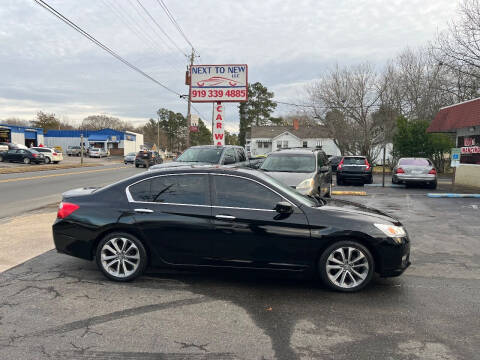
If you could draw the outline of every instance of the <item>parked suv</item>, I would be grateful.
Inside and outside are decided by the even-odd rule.
[[[163,159],[161,157],[158,152],[142,150],[137,153],[134,163],[137,168],[141,166],[144,167],[148,167],[163,163]]]
[[[364,184],[373,184],[373,176],[372,167],[368,160],[366,156],[344,156],[338,165],[336,175],[337,185],[343,185],[347,181],[358,181]]]
[[[90,158],[96,157],[100,158],[103,157],[107,157],[108,155],[108,153],[102,148],[89,148],[88,154]]]
[[[323,150],[319,149],[297,148],[292,149],[282,149],[269,154],[263,163],[260,168],[274,178],[295,189],[299,192],[305,195],[327,197],[331,197],[331,186],[332,172],[330,164],[326,155]]]
[[[55,150],[50,148],[42,147],[32,147],[31,149],[43,154],[45,157],[45,162],[46,164],[51,163],[57,164],[61,161],[63,160],[63,155],[61,152],[59,153]]]
[[[201,146],[194,146],[187,149],[173,161],[165,164],[153,166],[151,170],[168,167],[175,167],[187,165],[204,165],[211,164],[222,165],[249,164],[244,148],[240,146],[228,145],[221,146],[211,145],[203,145]]]

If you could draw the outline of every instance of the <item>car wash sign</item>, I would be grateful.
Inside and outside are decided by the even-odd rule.
[[[213,126],[214,124],[213,133],[213,144],[219,146],[225,145],[225,141],[224,120],[224,106],[219,102],[216,104],[214,104],[213,119]]]
[[[192,102],[245,102],[248,98],[248,90],[247,86],[248,80],[248,66],[245,64],[232,64],[228,65],[192,65],[190,68],[190,98]]]

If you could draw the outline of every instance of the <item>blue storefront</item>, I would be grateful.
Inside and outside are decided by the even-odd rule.
[[[44,144],[44,136],[43,129],[13,125],[5,124],[0,124],[0,142],[5,142],[24,145],[28,147]]]

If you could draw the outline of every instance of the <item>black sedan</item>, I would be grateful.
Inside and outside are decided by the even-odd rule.
[[[338,165],[336,171],[336,175],[337,185],[342,185],[348,181],[360,182],[364,184],[373,184],[373,170],[371,165],[368,160],[366,156],[344,156]]]
[[[38,164],[45,163],[45,159],[44,155],[34,150],[30,149],[12,149],[0,154],[0,161],[18,162],[22,162],[26,164],[34,163]]]
[[[90,260],[95,259],[100,270],[110,279],[118,281],[132,280],[144,272],[147,265],[159,267],[207,267],[274,270],[318,274],[325,284],[336,290],[349,292],[361,289],[371,281],[374,271],[383,276],[399,276],[409,265],[409,237],[399,221],[379,211],[351,203],[310,198],[302,195],[260,171],[250,169],[203,166],[188,166],[146,172],[100,189],[84,188],[64,193],[53,228],[55,246],[59,252]]]

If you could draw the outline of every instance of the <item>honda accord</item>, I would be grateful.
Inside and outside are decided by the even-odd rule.
[[[349,202],[304,196],[261,171],[243,168],[230,168],[207,166],[186,166],[146,172],[105,187],[96,189],[88,188],[72,190],[64,193],[53,228],[54,242],[58,252],[89,260],[95,260],[99,268],[107,278],[117,281],[129,281],[141,275],[147,266],[185,268],[206,267],[273,270],[315,274],[328,286],[339,291],[350,292],[360,290],[370,282],[375,272],[382,276],[398,276],[410,265],[409,256],[410,246],[407,232],[399,221],[379,211]]]

